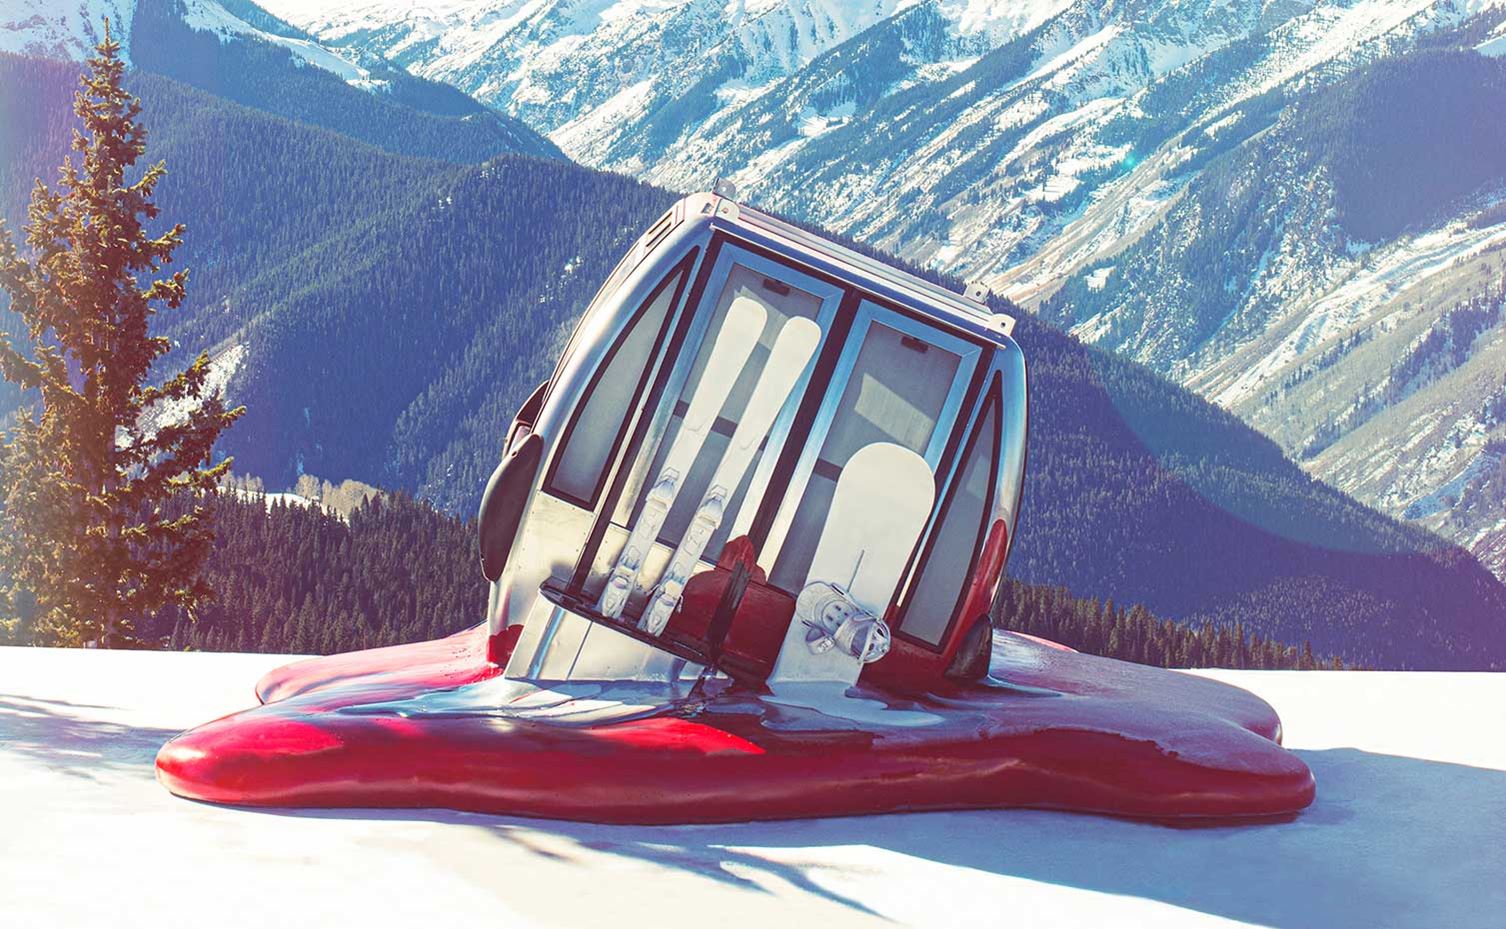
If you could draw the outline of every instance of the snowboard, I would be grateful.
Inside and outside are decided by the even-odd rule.
[[[856,682],[864,660],[829,636],[834,620],[853,613],[852,607],[882,619],[910,555],[932,511],[936,484],[930,467],[921,455],[895,443],[879,442],[860,448],[840,471],[832,502],[797,607],[770,681],[777,694],[779,684],[827,682],[850,686]],[[819,622],[824,613],[829,621]]]

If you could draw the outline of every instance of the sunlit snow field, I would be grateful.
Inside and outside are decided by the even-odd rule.
[[[439,916],[448,925],[838,927],[852,924],[1090,926],[1258,925],[1283,928],[1403,926],[1500,929],[1506,908],[1506,674],[1328,672],[1209,672],[1260,694],[1281,711],[1288,739],[1318,777],[1318,802],[1292,823],[1238,827],[1180,828],[1034,810],[937,813],[724,826],[606,827],[436,811],[254,811],[179,801],[154,782],[151,764],[157,748],[177,731],[250,704],[252,681],[285,658],[260,655],[0,649],[0,925],[17,927],[116,926],[420,926]]]

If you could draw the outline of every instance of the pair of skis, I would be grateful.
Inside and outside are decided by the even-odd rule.
[[[684,588],[711,539],[725,517],[731,497],[741,483],[762,442],[815,351],[820,338],[820,326],[808,319],[794,316],[782,326],[740,420],[689,525],[658,582],[639,623],[639,628],[656,635],[663,631],[679,604]],[[709,436],[711,428],[748,361],[767,320],[767,311],[757,300],[741,294],[730,305],[678,433],[603,590],[598,608],[605,616],[619,617],[639,580],[645,560],[685,482],[685,478]]]

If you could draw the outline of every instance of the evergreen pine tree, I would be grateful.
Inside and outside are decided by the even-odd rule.
[[[209,466],[216,437],[242,413],[205,388],[210,365],[206,353],[159,384],[149,383],[154,362],[171,348],[167,339],[150,335],[150,322],[158,307],[179,308],[185,296],[186,271],[155,277],[182,241],[182,224],[154,238],[143,225],[158,216],[152,195],[166,168],[158,162],[133,182],[127,176],[146,149],[139,102],[122,88],[124,65],[107,27],[73,105],[83,130],[75,130],[72,147],[82,158],[65,157],[55,189],[36,181],[24,230],[31,256],[22,258],[8,231],[0,225],[0,283],[27,329],[25,343],[0,332],[0,375],[26,389],[38,404],[22,414],[8,437],[0,487],[0,575],[30,592],[36,601],[35,638],[46,643],[132,645],[134,620],[173,605],[191,611],[211,594],[200,574],[214,531],[200,506],[165,516],[163,505],[177,496],[211,490],[230,462]]]

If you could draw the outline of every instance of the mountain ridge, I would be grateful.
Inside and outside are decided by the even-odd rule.
[[[452,87],[415,77],[379,58],[331,50],[300,29],[247,0],[88,0],[77,7],[60,7],[36,0],[0,0],[0,51],[81,62],[103,36],[103,17],[110,16],[123,59],[137,70],[162,74],[250,106],[335,130],[396,152],[472,164],[505,151],[559,159],[559,149],[522,123],[486,107]]]
[[[506,155],[476,167],[412,158],[219,99],[155,74],[136,73],[131,87],[143,97],[154,153],[169,158],[169,174],[159,189],[164,216],[193,219],[182,258],[192,269],[189,314],[162,322],[183,351],[212,347],[235,364],[224,375],[233,399],[248,403],[248,415],[223,446],[273,487],[291,483],[301,469],[421,492],[453,512],[473,506],[514,408],[547,372],[569,327],[620,254],[674,197],[666,191],[562,162]],[[1493,667],[1506,657],[1506,590],[1461,551],[1424,532],[1388,520],[1296,470],[1272,441],[1152,374],[1026,316],[1017,331],[1032,369],[1034,423],[1022,528],[1010,569],[1020,579],[1066,586],[1078,594],[1144,603],[1155,612],[1187,622],[1236,617],[1254,631],[1374,666]],[[28,125],[27,138],[66,137],[70,66],[0,57],[5,86],[23,88],[27,104],[8,125]],[[275,139],[278,157],[248,160],[228,179],[218,152],[264,150]]]
[[[328,43],[380,56],[461,88],[532,122],[578,160],[684,190],[729,177],[758,205],[873,243],[913,262],[989,283],[1029,309],[1042,309],[1086,340],[1127,353],[1257,424],[1314,473],[1403,519],[1463,480],[1476,493],[1497,485],[1479,453],[1444,467],[1411,468],[1402,437],[1367,442],[1368,454],[1389,460],[1399,477],[1383,486],[1313,448],[1315,433],[1299,434],[1300,405],[1282,399],[1280,384],[1370,323],[1403,314],[1383,309],[1351,313],[1344,302],[1386,300],[1399,288],[1438,296],[1429,313],[1468,296],[1460,275],[1438,263],[1469,262],[1500,239],[1500,229],[1457,230],[1506,196],[1506,144],[1485,115],[1444,125],[1441,118],[1474,100],[1485,114],[1498,105],[1494,72],[1506,51],[1506,7],[1497,0],[1132,0],[1054,0],[1009,6],[962,2],[804,3],[769,0],[731,11],[707,0],[660,3],[619,0],[580,13],[572,3],[501,0],[420,9],[385,0],[351,6],[304,0],[268,0]],[[1481,553],[1506,579],[1506,532],[1481,507],[1423,522]],[[1351,401],[1382,389],[1383,370],[1344,365]],[[1474,428],[1449,397],[1429,390],[1425,419],[1453,416],[1452,429]],[[1343,133],[1370,158],[1336,157],[1322,149]],[[1414,158],[1384,161],[1392,136],[1413,143]],[[760,41],[764,20],[790,23],[788,40]],[[1233,198],[1246,210],[1205,223],[1202,214]],[[1365,263],[1393,260],[1388,275],[1365,285]],[[1159,251],[1167,251],[1180,273],[1160,274]],[[1496,363],[1487,342],[1475,366]],[[1126,282],[1126,253],[1140,278]]]

